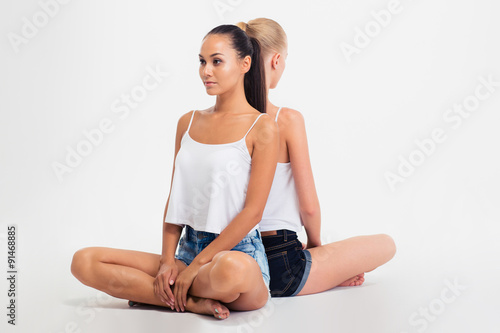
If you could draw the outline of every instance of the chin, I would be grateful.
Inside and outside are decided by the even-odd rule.
[[[207,89],[207,94],[211,96],[218,95],[218,94],[217,92],[213,90]]]

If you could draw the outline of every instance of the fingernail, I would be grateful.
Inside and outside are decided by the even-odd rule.
[[[221,319],[222,318],[219,314],[218,318]]]
[[[216,313],[220,313],[219,312],[216,308],[215,311]]]

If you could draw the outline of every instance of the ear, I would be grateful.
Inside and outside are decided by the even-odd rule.
[[[276,69],[280,60],[281,56],[281,54],[279,53],[275,53],[273,57],[272,58],[272,64],[271,62],[272,69]]]
[[[250,70],[252,61],[251,57],[247,55],[241,62],[241,72],[244,74],[248,72]]]

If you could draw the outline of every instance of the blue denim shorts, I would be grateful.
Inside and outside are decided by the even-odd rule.
[[[270,285],[270,294],[274,297],[280,297],[295,296],[301,291],[305,284],[309,275],[312,263],[311,255],[308,250],[302,250],[302,244],[298,239],[296,233],[292,231],[283,229],[284,230],[277,230],[277,235],[271,235],[263,236],[262,239],[265,247],[269,265],[271,278]]]
[[[184,233],[179,242],[175,258],[188,265],[193,261],[196,256],[216,238],[219,234],[195,230],[186,224]],[[267,287],[269,288],[270,279],[269,268],[265,251],[261,236],[258,230],[255,230],[243,238],[231,251],[240,251],[249,255],[255,259],[261,270],[264,281]]]

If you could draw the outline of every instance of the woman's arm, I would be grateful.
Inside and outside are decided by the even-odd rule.
[[[183,115],[178,121],[176,135],[174,159],[171,180],[171,185],[169,194],[165,208],[163,217],[162,230],[162,252],[160,258],[158,273],[154,283],[155,292],[162,301],[172,306],[174,303],[174,297],[170,286],[173,285],[178,274],[177,267],[175,263],[175,253],[182,230],[181,226],[165,222],[172,186],[175,169],[175,160],[181,145],[181,139],[188,126],[191,117],[192,111]]]
[[[191,111],[186,113],[179,119],[177,124],[174,155],[173,166],[172,170],[170,191],[164,211],[163,220],[163,227],[162,252],[160,261],[160,265],[168,261],[172,262],[174,259],[175,252],[180,236],[182,230],[181,226],[165,222],[169,202],[172,189],[173,179],[175,171],[175,161],[181,146],[181,140],[189,124],[193,111]]]
[[[272,118],[264,115],[254,126],[252,159],[250,177],[244,207],[229,224],[205,249],[200,252],[186,269],[182,271],[177,280],[174,291],[176,299],[176,309],[184,310],[187,292],[202,265],[210,262],[217,253],[224,250],[230,250],[240,242],[250,231],[254,227],[260,222],[272,184],[276,168],[279,149],[278,127]]]
[[[321,245],[321,218],[319,202],[314,182],[308,147],[306,131],[304,118],[301,113],[293,109],[283,108],[280,113],[280,119],[285,124],[280,129],[280,135],[284,135],[287,144],[293,176],[298,196],[300,214],[308,237],[307,244],[307,248],[315,247]]]

